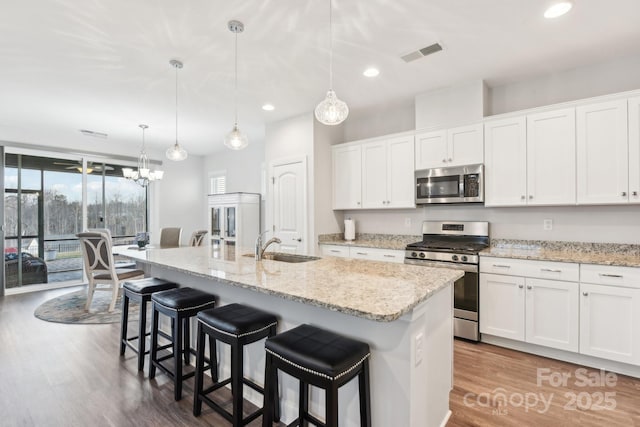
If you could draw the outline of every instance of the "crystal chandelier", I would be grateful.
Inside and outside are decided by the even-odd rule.
[[[158,170],[151,170],[149,166],[149,160],[145,150],[145,130],[149,127],[143,123],[138,126],[142,129],[142,147],[138,162],[138,166],[137,170],[130,168],[123,168],[122,171],[124,177],[135,182],[144,187],[148,186],[150,182],[163,179],[164,171]]]
[[[170,147],[166,150],[166,157],[171,160],[176,161],[181,161],[186,159],[188,155],[187,151],[181,147],[178,141],[178,70],[183,67],[183,63],[177,60],[173,59],[170,62],[171,66],[175,68],[176,72],[175,81],[175,129],[176,135],[175,140],[175,144]]]
[[[235,150],[241,150],[248,146],[248,139],[246,135],[241,132],[238,126],[238,113],[237,90],[237,82],[238,78],[237,67],[237,35],[244,31],[244,24],[239,21],[233,20],[228,22],[228,27],[231,32],[235,33],[235,82],[234,93],[235,115],[235,120],[233,129],[225,137],[224,144],[229,148]]]
[[[329,89],[325,99],[318,104],[315,109],[315,118],[321,123],[327,125],[337,125],[341,123],[348,117],[349,109],[346,103],[339,99],[333,89],[333,80],[332,67],[333,63],[332,42],[332,7],[331,0],[329,0],[329,40],[330,44]]]

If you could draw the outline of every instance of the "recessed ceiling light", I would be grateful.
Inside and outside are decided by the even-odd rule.
[[[269,103],[262,105],[262,109],[266,111],[272,111],[276,108],[271,104],[267,104]]]
[[[572,6],[572,2],[568,1],[563,1],[554,4],[547,9],[544,14],[544,18],[551,19],[559,17],[565,14],[571,10]]]
[[[367,68],[363,73],[364,76],[369,77],[374,77],[378,76],[380,72],[379,71],[377,68],[371,67],[369,68]]]

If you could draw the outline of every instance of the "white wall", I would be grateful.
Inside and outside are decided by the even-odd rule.
[[[191,155],[186,160],[179,162],[165,160],[162,166],[165,173],[162,181],[153,184],[151,196],[152,202],[150,223],[151,241],[155,243],[159,242],[160,229],[164,227],[179,227],[183,228],[181,243],[186,245],[193,230],[206,229],[206,191],[202,177],[203,173],[204,157]]]
[[[342,139],[338,138],[339,142],[345,142],[401,132],[412,130],[416,129],[414,110],[415,112],[414,98],[387,103],[364,111],[350,113],[346,121],[341,125],[343,129],[343,134]]]
[[[623,243],[636,244],[640,243],[640,206],[588,206],[554,207],[500,208],[490,208],[470,204],[468,205],[435,205],[413,209],[386,211],[347,211],[344,216],[349,216],[356,220],[356,232],[361,233],[400,234],[405,235],[420,235],[422,220],[489,221],[491,238],[512,239]],[[542,230],[544,219],[552,219],[553,229],[549,231]],[[412,222],[410,226],[404,225],[407,218]]]
[[[415,130],[449,127],[481,121],[484,117],[487,106],[486,98],[488,98],[487,88],[482,80],[477,80],[418,94],[415,98]]]
[[[640,89],[640,55],[595,64],[537,77],[519,82],[515,82],[494,87],[490,91],[490,115],[498,114],[569,101],[631,90]]]

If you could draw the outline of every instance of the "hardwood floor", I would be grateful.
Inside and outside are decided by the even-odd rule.
[[[184,397],[180,402],[173,401],[173,386],[166,376],[158,374],[155,380],[149,381],[146,373],[138,375],[135,355],[129,351],[123,360],[118,353],[119,324],[95,325],[68,325],[45,322],[33,317],[33,310],[44,301],[77,288],[18,295],[0,298],[0,426],[229,426],[224,419],[204,405],[202,417],[192,417],[192,379],[185,382]],[[614,385],[583,387],[576,384],[579,366],[517,352],[485,344],[474,344],[456,340],[454,385],[450,404],[453,414],[447,426],[640,426],[640,380],[617,374]],[[537,368],[545,369],[554,378],[559,374],[571,375],[565,387],[553,387],[548,380],[537,386]],[[501,391],[507,398],[506,406],[498,406],[493,400]],[[572,405],[576,410],[565,409],[572,392],[579,400]],[[615,404],[615,409],[596,410],[594,404],[606,407]],[[520,404],[520,397],[532,405],[528,410]],[[541,398],[552,402],[546,411]],[[257,426],[262,422],[259,418],[250,425]]]
[[[601,379],[599,370],[523,353],[483,343],[477,344],[456,340],[454,360],[454,388],[450,395],[450,409],[454,412],[446,427],[479,426],[608,426],[640,426],[640,379],[609,373],[608,377]],[[506,396],[506,405],[497,405],[505,400],[499,396]],[[598,379],[595,383],[591,375]]]

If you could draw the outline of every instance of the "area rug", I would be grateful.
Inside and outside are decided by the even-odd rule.
[[[115,308],[112,312],[108,312],[108,307],[111,300],[111,292],[104,292],[98,291],[94,293],[94,297],[89,312],[85,311],[86,297],[87,291],[83,289],[59,296],[43,303],[35,310],[34,315],[38,318],[46,321],[53,322],[71,324],[94,324],[117,323],[121,321],[121,317],[122,295],[118,296],[115,306]],[[139,305],[130,301],[128,321],[138,321],[139,313]]]

